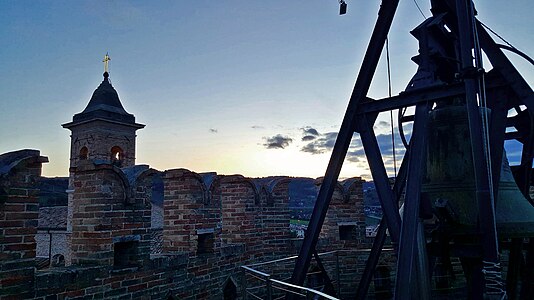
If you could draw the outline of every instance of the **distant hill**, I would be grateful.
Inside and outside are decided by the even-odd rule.
[[[364,206],[380,206],[380,203],[374,182],[370,181],[371,182],[364,182],[363,185],[364,202]]]
[[[317,197],[318,189],[315,183],[315,179],[309,178],[292,178],[289,184],[289,199],[290,215],[292,219],[303,220],[309,220]]]
[[[318,186],[315,185],[315,179],[309,178],[292,178],[289,187],[289,204],[291,212],[291,219],[309,220],[318,194]],[[363,182],[364,209],[367,216],[380,216],[382,215],[380,204],[374,183],[374,182]]]
[[[68,198],[66,190],[68,189],[68,177],[55,177],[51,178],[45,177],[41,177],[41,179],[39,182],[39,201],[40,207],[63,206],[67,206]]]
[[[315,184],[315,179],[309,178],[292,178],[289,185],[289,207],[313,207],[315,203],[318,192],[318,188]]]

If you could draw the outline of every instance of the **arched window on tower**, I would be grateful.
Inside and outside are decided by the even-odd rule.
[[[81,148],[79,154],[79,158],[80,160],[84,160],[88,159],[88,148],[84,146],[84,147]]]
[[[118,146],[115,146],[111,148],[111,163],[119,167],[122,167],[122,163],[124,158],[124,153],[122,149]]]

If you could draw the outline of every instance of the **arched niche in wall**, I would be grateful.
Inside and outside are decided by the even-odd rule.
[[[226,281],[223,287],[223,299],[226,300],[233,300],[237,299],[237,287],[232,277],[229,277]]]
[[[65,259],[63,255],[61,254],[56,254],[52,257],[51,262],[51,266],[54,267],[64,267],[65,265]]]

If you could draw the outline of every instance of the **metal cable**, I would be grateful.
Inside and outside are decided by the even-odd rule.
[[[515,48],[512,44],[507,41],[501,36],[493,30],[488,26],[482,22],[480,20],[479,22],[480,24],[496,36],[509,46],[513,48]]]
[[[394,172],[395,178],[397,177],[397,173],[396,152],[394,130],[393,112],[391,109],[390,112],[391,134],[392,146],[393,162],[394,168]],[[392,95],[391,73],[390,65],[389,46],[389,38],[386,38],[386,56],[387,66],[388,88],[388,95],[390,99]]]
[[[534,65],[534,60],[530,57],[516,48],[505,45],[500,44],[496,44],[499,48],[510,51],[515,54],[521,57],[526,60],[533,65]]]
[[[487,102],[485,90],[485,82],[482,55],[476,23],[477,21],[474,15],[474,6],[472,1],[468,1],[471,12],[470,14],[472,18],[471,21],[474,46],[474,57],[475,66],[479,75],[477,78],[478,84],[478,92],[481,110],[484,150],[484,155],[485,155],[489,185],[489,191],[491,204],[491,209],[495,211],[495,200],[493,183],[491,154],[489,128],[489,110],[487,106]],[[487,295],[502,295],[501,299],[506,299],[507,295],[501,277],[501,267],[498,257],[496,262],[488,261],[483,261],[482,273],[484,274],[486,290]]]
[[[421,15],[422,15],[424,19],[428,19],[427,18],[420,7],[417,2],[417,0],[414,0],[414,2]]]
[[[518,55],[534,65],[534,60],[526,54],[522,52],[505,39],[500,35],[493,30],[488,26],[482,22],[478,21],[481,25],[496,36],[507,45],[497,44],[499,48],[507,50],[512,52]]]

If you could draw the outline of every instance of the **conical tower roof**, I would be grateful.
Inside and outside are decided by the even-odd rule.
[[[78,124],[93,120],[98,119],[121,123],[141,128],[145,125],[135,123],[135,116],[127,112],[123,107],[120,101],[117,91],[114,89],[109,80],[109,73],[105,71],[103,80],[94,92],[86,108],[81,112],[73,116],[73,121],[62,126],[68,128]]]

